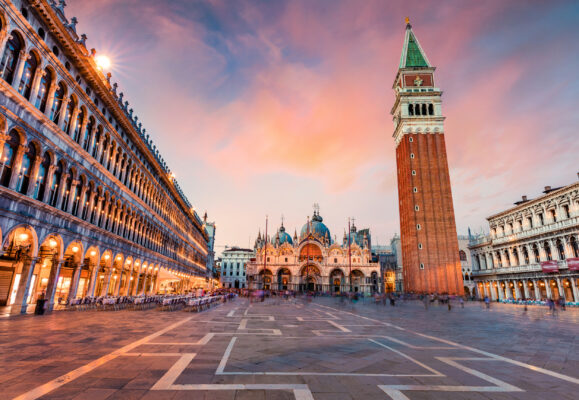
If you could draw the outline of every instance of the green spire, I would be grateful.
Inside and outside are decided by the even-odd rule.
[[[407,22],[406,29],[406,33],[400,63],[400,68],[414,67],[430,67],[429,63],[421,47],[412,30],[412,28],[409,22]]]

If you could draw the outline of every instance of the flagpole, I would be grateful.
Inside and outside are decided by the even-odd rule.
[[[348,218],[348,248],[349,268],[349,275],[350,291],[351,294],[352,290],[352,283],[351,281],[352,277],[351,272],[352,274],[351,267],[351,235],[350,218]]]
[[[267,248],[268,240],[267,236],[268,228],[268,217],[266,214],[266,219],[265,236],[264,255],[264,259],[263,276],[262,280],[263,286],[264,291],[265,289],[265,276],[267,257]]]

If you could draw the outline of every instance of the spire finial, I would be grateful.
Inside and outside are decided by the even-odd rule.
[[[409,17],[406,17],[405,20],[405,22],[407,26],[411,24],[410,23]]]

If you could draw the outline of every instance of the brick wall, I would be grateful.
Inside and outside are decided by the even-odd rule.
[[[444,135],[445,134],[413,134],[405,135],[396,150],[398,177],[399,203],[404,280],[404,288],[405,292],[463,294],[463,285],[458,245]],[[420,269],[420,263],[424,263],[424,269]],[[414,210],[416,206],[420,207],[418,211]],[[413,169],[417,174],[412,175]],[[420,223],[420,230],[416,228]],[[418,248],[421,243],[422,249]],[[413,190],[416,186],[417,192]]]

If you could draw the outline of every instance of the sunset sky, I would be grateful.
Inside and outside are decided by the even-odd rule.
[[[78,16],[77,32],[88,34],[87,46],[113,58],[113,77],[173,171],[191,203],[217,223],[217,245],[253,246],[258,229],[264,230],[266,213],[270,216],[270,233],[278,227],[283,213],[288,231],[299,230],[317,202],[325,222],[340,241],[349,216],[355,217],[358,228],[370,227],[374,243],[385,244],[399,231],[395,155],[390,109],[394,100],[392,85],[398,65],[404,36],[404,17],[409,16],[415,32],[431,63],[436,67],[436,83],[443,91],[446,139],[458,232],[465,235],[469,226],[476,232],[487,226],[485,217],[511,206],[522,195],[536,197],[546,185],[560,186],[576,182],[579,169],[579,3],[575,1],[436,1],[306,0],[300,1],[68,0],[67,17]]]

